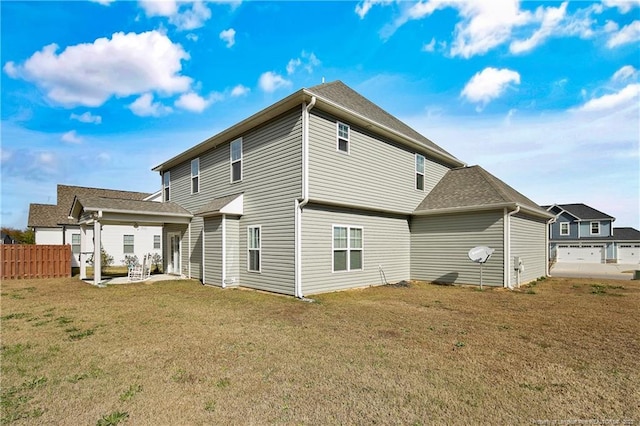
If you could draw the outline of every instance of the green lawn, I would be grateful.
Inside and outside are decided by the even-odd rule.
[[[630,281],[547,279],[520,291],[432,285],[415,283],[408,287],[387,286],[315,296],[315,304],[254,291],[205,287],[194,281],[172,281],[111,286],[100,290],[75,279],[3,281],[1,290],[2,362],[1,424],[163,424],[465,424],[564,424],[568,421],[640,421],[640,282]]]

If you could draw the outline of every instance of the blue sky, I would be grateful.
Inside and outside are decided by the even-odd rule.
[[[25,228],[30,203],[55,203],[57,183],[152,192],[160,188],[160,178],[151,168],[297,90],[327,81],[341,80],[467,163],[480,165],[540,204],[583,202],[617,218],[615,225],[640,228],[640,71],[640,0],[607,0],[602,2],[464,1],[421,1],[299,2],[105,1],[89,2],[1,2],[1,225]]]

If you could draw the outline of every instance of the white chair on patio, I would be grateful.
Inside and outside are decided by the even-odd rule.
[[[143,257],[142,264],[133,266],[129,268],[128,275],[128,281],[143,281],[149,279],[151,274],[151,255],[146,253]]]

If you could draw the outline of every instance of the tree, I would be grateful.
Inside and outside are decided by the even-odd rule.
[[[1,230],[15,240],[16,244],[35,244],[35,235],[32,229],[28,228],[21,230],[13,228],[6,227],[2,227]]]

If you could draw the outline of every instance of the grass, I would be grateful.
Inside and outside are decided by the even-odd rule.
[[[553,278],[537,282],[535,286],[516,291],[413,283],[399,287],[387,286],[315,296],[316,303],[304,303],[291,298],[251,291],[204,287],[193,281],[172,281],[97,288],[72,279],[2,281],[1,424],[356,424],[529,424],[540,421],[596,420],[639,421],[640,345],[639,332],[640,282]]]

